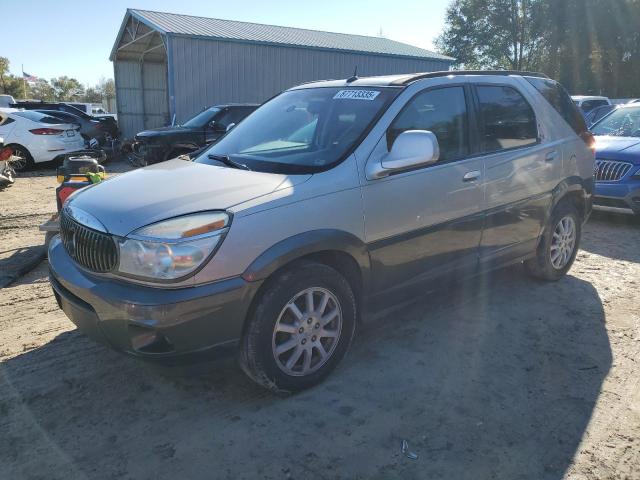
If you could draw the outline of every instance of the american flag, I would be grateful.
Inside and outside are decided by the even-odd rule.
[[[23,79],[28,82],[30,83],[34,83],[38,81],[38,77],[33,75],[31,75],[23,71]]]

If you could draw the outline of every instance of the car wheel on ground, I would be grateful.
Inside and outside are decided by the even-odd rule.
[[[354,337],[356,322],[356,301],[352,288],[344,277],[331,267],[310,261],[301,261],[293,264],[280,274],[270,280],[258,300],[248,320],[248,324],[241,345],[240,362],[244,371],[256,382],[274,391],[285,392],[299,391],[319,383],[333,370],[345,355]]]
[[[29,152],[23,147],[16,145],[17,146],[12,146],[13,150],[13,156],[11,162],[12,167],[16,171],[23,171],[27,169],[32,168],[34,164],[33,159]]]
[[[530,276],[546,281],[556,281],[566,274],[575,260],[581,236],[581,223],[579,214],[575,206],[569,202],[561,202],[554,210],[545,228],[535,257],[525,262],[525,267]]]

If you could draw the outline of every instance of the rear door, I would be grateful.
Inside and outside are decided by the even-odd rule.
[[[562,172],[562,147],[558,144],[543,142],[538,131],[538,121],[527,95],[513,83],[503,83],[504,79],[487,79],[474,85],[476,107],[478,112],[480,135],[480,153],[485,163],[485,197],[486,219],[480,249],[481,266],[495,267],[534,252],[551,202],[551,192]]]
[[[440,159],[432,165],[374,180],[368,180],[363,186],[365,233],[372,261],[374,289],[378,291],[417,284],[422,280],[467,269],[474,272],[477,267],[479,243],[483,226],[482,206],[483,202],[482,183],[483,160],[472,156],[470,145],[470,126],[474,123],[469,110],[470,91],[466,85],[453,85],[444,87],[435,87],[418,92],[403,108],[392,122],[369,158],[369,162],[376,161],[387,154],[398,135],[407,130],[430,130],[437,136],[440,150]]]

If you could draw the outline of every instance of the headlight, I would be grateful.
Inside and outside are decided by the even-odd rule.
[[[223,212],[204,212],[166,220],[138,229],[127,237],[119,241],[119,264],[118,271],[123,274],[155,280],[173,280],[192,273],[210,256],[222,240],[228,229],[229,215]]]

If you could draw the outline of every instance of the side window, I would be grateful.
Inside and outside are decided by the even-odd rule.
[[[550,79],[534,77],[526,77],[526,79],[551,105],[564,119],[579,136],[587,130],[583,117],[578,110],[577,103],[571,99],[569,95],[563,87],[558,83]]]
[[[497,86],[479,85],[477,89],[479,112],[483,127],[482,138],[482,152],[492,152],[535,144],[538,138],[536,117],[532,108],[525,99],[516,89],[506,86]]]
[[[4,126],[9,124],[15,121],[15,120],[9,117],[4,117],[0,116],[0,126]]]
[[[437,136],[440,151],[440,162],[454,161],[467,156],[469,152],[468,141],[468,123],[467,110],[464,91],[463,87],[445,87],[420,93],[409,102],[394,120],[392,124],[387,131],[387,145],[389,150],[400,133],[409,130],[429,130]]]

